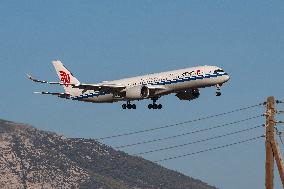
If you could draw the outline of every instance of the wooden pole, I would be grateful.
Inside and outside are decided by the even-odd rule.
[[[266,162],[265,166],[266,172],[265,183],[266,189],[273,189],[274,171],[274,159],[273,154],[272,143],[274,140],[274,135],[275,117],[274,119],[275,113],[275,101],[274,97],[270,96],[272,97],[268,97],[267,102],[266,121],[266,143],[265,141],[266,149]]]
[[[272,144],[273,148],[273,152],[276,162],[278,169],[278,170],[281,180],[283,187],[284,189],[284,168],[283,161],[280,149],[278,144],[276,140],[274,140]]]

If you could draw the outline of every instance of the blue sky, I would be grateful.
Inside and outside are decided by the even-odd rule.
[[[261,102],[269,95],[273,95],[280,99],[284,99],[283,75],[284,71],[284,1],[268,1],[245,0],[233,1],[148,1],[62,1],[14,1],[9,0],[0,2],[0,74],[2,89],[0,95],[0,118],[31,124],[38,128],[56,132],[71,137],[95,138],[132,131],[156,127],[227,111],[244,106]],[[151,111],[146,108],[149,101],[138,102],[136,111],[121,111],[121,103],[113,104],[91,104],[68,101],[46,96],[34,95],[31,91],[63,91],[60,87],[54,86],[36,85],[25,78],[25,73],[31,73],[40,78],[53,81],[58,79],[50,61],[58,58],[83,82],[96,82],[199,65],[216,65],[225,69],[231,76],[231,81],[222,88],[223,95],[219,98],[215,97],[215,88],[202,89],[200,99],[192,102],[180,101],[173,95],[162,98],[158,101],[165,106],[161,111]],[[222,188],[264,188],[264,141],[260,140],[253,143],[241,145],[230,148],[160,163],[165,166]],[[207,127],[245,118],[262,113],[265,108],[256,108],[251,110],[193,124],[134,136],[113,139],[104,141],[109,145],[115,146],[165,136],[187,132],[197,128]],[[143,156],[151,161],[174,155],[192,152],[233,142],[262,134],[263,128],[247,133],[205,143]],[[125,149],[130,154],[213,136],[240,129],[236,127],[229,127],[198,135],[194,135],[160,143]],[[238,125],[243,129],[263,123],[263,118]],[[276,188],[281,188],[278,174],[276,174]]]

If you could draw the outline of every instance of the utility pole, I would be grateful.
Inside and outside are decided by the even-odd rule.
[[[265,166],[266,172],[265,183],[266,189],[273,189],[274,171],[274,160],[272,146],[272,141],[274,140],[274,136],[275,118],[274,119],[275,113],[275,101],[274,97],[268,97],[266,106],[267,110],[266,115],[266,140],[265,144],[266,148],[266,162]]]
[[[275,158],[279,173],[282,183],[284,189],[284,167],[281,152],[277,142],[275,138],[275,127],[276,123],[275,118],[276,110],[275,105],[275,101],[274,97],[270,96],[272,97],[268,97],[266,107],[267,105],[266,118],[266,140],[265,144],[266,148],[266,162],[265,167],[266,171],[265,182],[266,189],[273,189],[274,171],[274,158]]]
[[[281,180],[283,187],[284,189],[284,168],[283,161],[280,149],[278,144],[277,141],[274,141],[272,145],[273,145],[273,153],[275,157],[276,162],[278,169],[278,170]]]

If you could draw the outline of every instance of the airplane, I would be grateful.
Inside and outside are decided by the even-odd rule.
[[[216,96],[221,96],[220,87],[230,79],[230,76],[222,69],[216,66],[201,66],[164,72],[140,76],[111,81],[105,81],[95,84],[82,83],[77,79],[73,75],[62,63],[62,62],[58,60],[56,61],[52,61],[60,81],[58,82],[52,82],[35,79],[30,75],[27,77],[34,82],[39,83],[44,83],[54,85],[62,85],[65,91],[64,93],[54,92],[33,92],[45,95],[54,95],[60,98],[93,103],[112,103],[122,101],[127,101],[122,106],[123,109],[136,109],[136,104],[131,103],[134,101],[138,101],[146,99],[153,100],[148,106],[149,109],[162,109],[162,104],[157,104],[156,102],[160,97],[174,93],[178,99],[190,101],[196,99],[200,96],[200,88],[216,86]]]

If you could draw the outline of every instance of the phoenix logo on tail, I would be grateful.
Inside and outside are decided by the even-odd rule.
[[[200,88],[216,86],[216,96],[221,96],[220,87],[230,79],[229,75],[222,69],[216,66],[200,66],[165,72],[116,80],[103,82],[94,84],[81,83],[78,79],[74,77],[68,69],[59,61],[52,61],[60,81],[58,82],[51,82],[35,79],[32,76],[28,75],[29,79],[35,82],[40,83],[54,84],[63,86],[65,93],[51,92],[37,92],[35,93],[54,95],[62,98],[80,101],[96,103],[112,103],[120,101],[127,101],[122,106],[123,109],[136,109],[136,104],[132,104],[133,101],[148,99],[153,100],[148,106],[149,109],[162,109],[162,104],[156,104],[157,100],[163,96],[174,94],[181,100],[185,100],[190,101],[198,98],[200,94]]]
[[[64,86],[68,87],[70,83],[71,78],[70,80],[70,75],[63,71],[59,71],[61,79],[60,80],[66,85]]]

